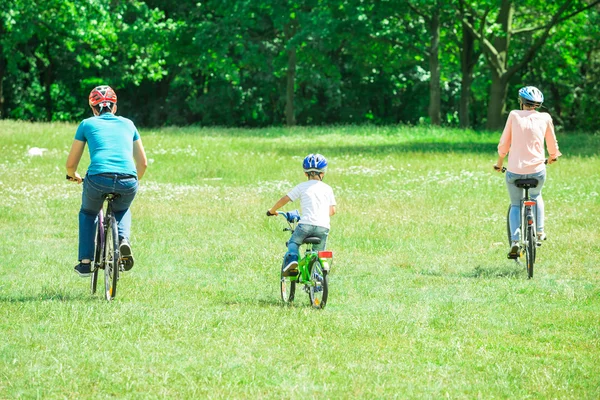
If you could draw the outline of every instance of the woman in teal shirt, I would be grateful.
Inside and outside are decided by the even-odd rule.
[[[121,194],[113,203],[115,215],[118,225],[120,244],[120,253],[125,263],[125,270],[130,270],[134,264],[133,255],[129,241],[131,222],[130,206],[137,192],[139,179],[141,179],[147,167],[147,160],[141,138],[133,122],[126,118],[115,115],[117,108],[117,96],[113,89],[108,86],[98,86],[92,90],[89,96],[89,103],[94,116],[83,120],[78,127],[66,164],[67,175],[69,179],[83,184],[82,203],[79,214],[79,262],[74,270],[82,277],[89,276],[94,255],[94,239],[96,219],[104,200],[104,196],[109,193]],[[76,171],[87,142],[90,160],[85,181]]]

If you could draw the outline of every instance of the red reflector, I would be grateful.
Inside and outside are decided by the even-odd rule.
[[[528,206],[535,206],[536,204],[536,202],[534,201],[525,201],[524,204]]]
[[[319,251],[318,254],[319,258],[331,259],[333,258],[333,254],[332,251]]]

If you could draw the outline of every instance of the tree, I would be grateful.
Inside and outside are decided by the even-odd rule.
[[[482,49],[491,72],[492,81],[490,91],[487,118],[487,129],[500,129],[503,124],[503,117],[508,85],[511,78],[531,61],[550,36],[552,28],[564,21],[600,3],[600,0],[596,0],[590,4],[583,3],[575,0],[565,0],[556,8],[555,3],[550,16],[546,10],[550,6],[544,2],[544,10],[533,9],[533,4],[529,5],[523,14],[519,15],[520,23],[515,24],[515,5],[513,0],[502,0],[499,10],[495,10],[495,24],[489,24],[488,17],[493,8],[488,5],[482,14],[472,6],[467,6],[467,11],[463,13],[463,24],[478,40]],[[542,31],[533,41],[524,45],[524,51],[519,54],[515,54],[510,51],[512,38],[533,31]],[[522,24],[528,23],[527,17],[536,14],[536,22],[542,16],[550,17],[547,21],[530,26],[518,27]],[[480,26],[477,30],[470,17],[474,18]],[[486,33],[491,30],[491,34]]]

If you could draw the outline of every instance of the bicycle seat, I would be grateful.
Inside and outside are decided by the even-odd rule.
[[[529,178],[525,179],[519,179],[515,180],[515,185],[520,188],[527,189],[533,188],[537,187],[538,183],[539,183],[537,179],[533,178]]]
[[[303,240],[303,244],[319,244],[321,243],[321,239],[317,237],[308,237]]]

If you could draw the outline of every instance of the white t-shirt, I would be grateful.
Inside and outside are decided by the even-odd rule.
[[[299,224],[308,224],[327,228],[330,229],[330,214],[329,216],[330,206],[336,205],[335,198],[331,187],[319,180],[308,180],[294,187],[287,195],[293,202],[299,198],[302,211],[302,215]]]

